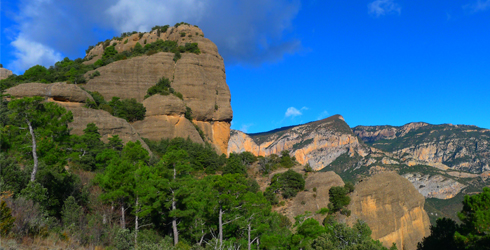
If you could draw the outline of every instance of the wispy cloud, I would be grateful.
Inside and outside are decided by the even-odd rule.
[[[393,0],[376,0],[368,4],[368,10],[369,14],[371,14],[377,17],[379,17],[383,15],[392,14],[396,14],[400,15],[401,13],[401,8],[399,4],[395,3],[395,1]]]
[[[317,118],[317,120],[320,120],[325,118],[329,116],[329,113],[325,110],[319,114]]]
[[[240,128],[239,130],[245,133],[247,133],[249,128],[255,124],[251,123],[248,123],[250,124],[243,124]]]
[[[285,117],[292,117],[301,116],[302,114],[302,112],[294,107],[289,107],[286,112],[285,115]]]
[[[490,9],[490,0],[484,0],[486,1],[481,0],[477,0],[476,2],[472,4],[468,4],[463,6],[463,9],[469,9],[473,12],[485,11],[486,10]]]
[[[27,38],[21,33],[11,44],[14,48],[13,53],[17,60],[12,61],[7,67],[17,74],[32,66],[37,65],[49,66],[62,59],[62,55],[51,48],[39,43],[32,41]]]

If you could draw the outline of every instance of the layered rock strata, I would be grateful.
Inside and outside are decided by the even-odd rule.
[[[160,52],[149,56],[145,55],[114,62],[99,68],[100,76],[88,80],[85,89],[92,91],[98,91],[107,101],[116,96],[124,99],[134,98],[144,104],[150,114],[142,121],[136,122],[135,127],[142,136],[154,140],[158,140],[162,138],[172,138],[176,136],[189,137],[195,142],[202,143],[204,139],[196,136],[197,130],[175,114],[167,114],[159,108],[144,99],[148,89],[156,84],[160,78],[164,77],[170,79],[172,88],[183,95],[182,104],[192,109],[193,122],[205,133],[205,140],[213,144],[219,153],[227,153],[230,125],[233,115],[231,107],[231,95],[227,84],[223,59],[219,54],[216,45],[208,39],[203,37],[203,33],[199,28],[189,25],[181,25],[176,28],[171,26],[166,32],[158,34],[157,30],[141,35],[135,34],[120,41],[114,40],[109,43],[117,42],[116,48],[119,52],[131,49],[138,42],[142,45],[156,41],[157,39],[177,41],[180,46],[189,43],[197,43],[201,52],[199,55],[191,53],[181,53],[182,58],[174,62],[174,53]],[[103,45],[99,44],[87,54],[87,58],[94,57],[90,62],[94,62],[103,52]],[[161,98],[170,98],[173,96],[169,95]],[[153,115],[154,110],[159,115]],[[92,72],[88,72],[86,79]],[[128,42],[124,43],[127,38]]]
[[[414,187],[409,181],[395,173],[384,172],[373,176],[357,184],[354,191],[351,196],[351,203],[348,207],[352,212],[351,216],[347,218],[348,224],[353,224],[359,219],[365,221],[369,226],[372,231],[372,237],[381,241],[385,247],[390,247],[393,242],[397,245],[398,249],[415,250],[417,247],[417,243],[430,234],[429,228],[430,224],[429,218],[424,209],[425,199]]]
[[[357,138],[352,132],[350,128],[345,122],[342,116],[337,115],[318,121],[296,126],[258,134],[252,134],[248,135],[239,131],[232,131],[230,140],[228,144],[228,153],[236,152],[237,153],[248,151],[257,156],[265,156],[273,154],[279,154],[284,150],[289,150],[291,155],[295,156],[297,161],[301,164],[309,163],[313,169],[318,170],[323,168],[332,162],[342,154],[347,153],[351,155],[358,154],[363,156],[367,154],[364,146],[360,144]]]
[[[466,185],[460,183],[452,179],[444,177],[440,175],[423,175],[420,173],[408,173],[403,175],[403,177],[410,181],[419,192],[426,198],[450,199],[457,195]]]
[[[374,147],[390,152],[401,158],[411,158],[427,163],[424,165],[430,165],[442,169],[448,167],[455,170],[466,171],[474,173],[481,173],[486,171],[490,171],[490,130],[468,125],[454,125],[450,124],[434,125],[423,123],[410,123],[400,127],[388,126],[358,126],[353,129],[354,133],[360,137],[365,142],[370,144]]]
[[[7,89],[6,94],[10,94],[12,98],[39,96],[43,97],[48,101],[57,103],[73,113],[73,121],[69,125],[72,134],[81,135],[84,133],[83,131],[89,123],[94,123],[99,129],[103,141],[108,143],[108,139],[114,135],[118,135],[124,143],[131,141],[140,141],[145,148],[149,151],[148,147],[138,134],[136,130],[124,119],[115,117],[106,111],[91,109],[84,107],[86,100],[94,100],[89,94],[77,86],[72,84],[60,83],[45,84],[41,83],[26,83]]]

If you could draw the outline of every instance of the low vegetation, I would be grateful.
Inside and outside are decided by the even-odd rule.
[[[181,93],[177,92],[171,87],[171,83],[169,79],[164,77],[162,77],[157,83],[155,86],[150,87],[147,91],[147,95],[145,95],[145,99],[155,94],[166,95],[172,94],[182,100],[183,100],[183,96]]]
[[[104,110],[108,112],[112,115],[116,117],[122,118],[129,122],[133,122],[144,119],[146,113],[146,109],[142,103],[137,102],[135,98],[121,100],[119,97],[113,97],[110,102],[105,101],[104,97],[99,93],[85,90],[93,97],[94,101],[87,99],[86,102],[86,107],[94,109],[99,109]]]
[[[257,158],[248,152],[226,156],[217,154],[209,143],[202,145],[180,138],[156,142],[145,140],[153,153],[152,157],[139,141],[124,143],[115,135],[107,143],[101,142],[101,136],[95,124],[88,124],[82,136],[69,135],[68,123],[73,119],[71,113],[53,103],[42,102],[42,98],[23,98],[1,103],[0,119],[1,125],[0,176],[2,191],[0,199],[0,232],[2,248],[31,248],[35,245],[43,245],[47,248],[81,248],[92,249],[96,247],[111,249],[209,249],[238,247],[252,249],[339,249],[337,245],[357,246],[359,242],[365,242],[361,249],[385,249],[366,234],[355,236],[359,226],[350,228],[342,224],[331,224],[320,225],[317,221],[304,217],[294,225],[284,216],[271,210],[271,204],[260,190],[254,178],[247,175],[246,169],[257,162]],[[285,197],[291,197],[305,188],[302,174],[290,170],[274,177],[273,185],[279,185],[278,192]],[[22,129],[29,125],[22,117],[28,117],[33,130],[32,137]],[[93,93],[95,101],[99,106],[103,102],[99,95]],[[324,244],[333,244],[331,248],[325,248]],[[37,146],[36,150],[32,150],[34,140]]]

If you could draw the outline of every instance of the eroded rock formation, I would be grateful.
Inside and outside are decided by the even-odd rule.
[[[9,70],[5,68],[0,68],[0,80],[6,79],[7,78],[11,75],[13,74],[12,71]]]
[[[364,220],[368,224],[372,231],[372,237],[381,241],[385,247],[390,247],[393,242],[397,245],[398,249],[415,250],[418,242],[430,234],[429,228],[430,224],[429,218],[424,209],[425,199],[414,187],[409,181],[395,173],[386,172],[372,176],[356,185],[355,190],[351,196],[351,203],[348,208],[352,211],[352,215],[347,218],[349,224],[353,224],[358,219]]]
[[[279,154],[284,150],[289,150],[291,154],[295,156],[297,161],[301,164],[309,163],[312,168],[316,170],[322,169],[344,153],[348,153],[352,155],[357,154],[364,156],[366,154],[364,146],[360,144],[357,138],[352,132],[350,128],[345,122],[342,116],[336,115],[331,117],[318,121],[296,126],[258,134],[252,134],[248,135],[238,131],[232,131],[230,140],[228,144],[228,153],[248,151],[258,156],[264,156],[272,154]]]
[[[45,97],[47,101],[55,102],[73,113],[73,121],[68,125],[72,129],[71,133],[81,136],[88,123],[94,123],[98,127],[103,141],[108,143],[108,139],[114,135],[118,135],[124,143],[131,141],[140,141],[147,150],[149,149],[145,142],[141,139],[136,130],[124,119],[112,116],[107,111],[91,109],[84,107],[85,101],[88,99],[93,100],[89,94],[73,84],[59,83],[46,84],[42,83],[26,83],[7,89],[6,94],[9,94],[13,97],[25,97],[40,96]]]
[[[179,108],[183,105],[191,108],[193,121],[204,133],[207,141],[211,142],[220,153],[227,153],[230,125],[233,115],[230,102],[231,96],[226,80],[224,63],[215,44],[205,37],[199,28],[189,25],[180,25],[178,28],[170,27],[166,32],[162,32],[159,37],[157,30],[141,35],[135,34],[120,41],[115,40],[110,43],[118,42],[115,48],[120,52],[131,49],[138,42],[142,45],[153,42],[159,39],[176,41],[180,46],[189,43],[197,43],[202,54],[182,53],[182,58],[175,62],[173,61],[174,53],[160,52],[149,56],[145,55],[114,62],[96,69],[101,75],[87,81],[85,89],[99,92],[107,101],[115,96],[123,98],[134,98],[143,103],[149,112],[144,120],[136,123],[135,127],[142,136],[154,140],[158,140],[162,138],[172,138],[176,136],[188,137],[201,144],[203,141],[195,127],[183,118],[181,113],[173,113],[167,114],[155,105],[144,99],[148,89],[156,84],[160,78],[165,77],[171,81],[171,87],[184,96]],[[90,51],[86,57],[94,57],[89,63],[95,62],[103,52],[103,45],[101,44]],[[167,98],[173,98],[172,95],[159,97],[160,102]],[[87,71],[87,76],[92,73]],[[124,43],[127,38],[128,42]]]

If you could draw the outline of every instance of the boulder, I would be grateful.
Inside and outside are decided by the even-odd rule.
[[[87,99],[93,101],[92,96],[83,90],[78,87],[77,85],[64,83],[65,82],[60,82],[56,83],[47,84],[41,83],[26,83],[18,85],[8,89],[5,94],[9,94],[13,97],[25,97],[42,96],[46,98],[51,101],[68,102],[85,103]]]

